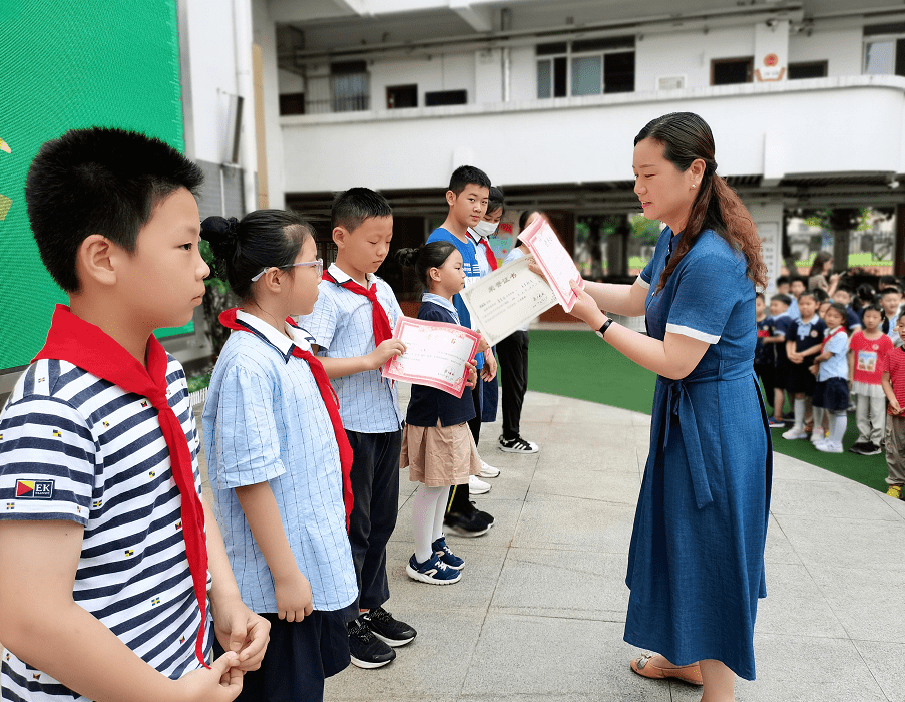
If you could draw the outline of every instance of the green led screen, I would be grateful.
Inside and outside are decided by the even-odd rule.
[[[99,126],[129,128],[161,139],[184,151],[176,7],[174,0],[0,0],[0,221],[0,300],[6,321],[0,328],[0,370],[26,365],[43,345],[55,303],[66,303],[66,297],[43,268],[29,226],[24,196],[26,172],[40,145],[72,128]],[[192,324],[178,329],[162,330],[158,336],[192,332]]]

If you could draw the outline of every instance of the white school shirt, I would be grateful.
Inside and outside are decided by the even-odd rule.
[[[375,349],[373,327],[372,306],[368,298],[350,291],[331,281],[322,280],[319,287],[319,296],[312,314],[299,317],[299,325],[308,331],[320,348],[319,355],[334,358],[346,358],[366,355]],[[340,400],[340,413],[346,429],[362,433],[386,433],[400,430],[404,417],[399,407],[395,384],[382,378],[379,369],[330,380]],[[377,299],[387,314],[391,329],[395,327],[403,313],[390,286],[376,275],[368,275],[368,287],[375,283]],[[334,264],[327,270],[339,284],[346,282],[352,278]]]

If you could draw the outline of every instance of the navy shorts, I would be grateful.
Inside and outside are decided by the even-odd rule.
[[[841,378],[835,377],[821,382],[817,382],[814,391],[812,404],[816,407],[821,407],[829,411],[835,412],[848,410],[849,404],[849,390],[847,380]]]
[[[270,640],[260,670],[245,673],[242,692],[236,699],[241,702],[323,702],[324,680],[344,670],[350,663],[347,626],[342,611],[332,612],[316,610],[300,622],[288,622],[279,619],[277,614],[264,613],[260,615],[271,623]],[[214,645],[215,658],[223,654],[223,650],[215,638]]]
[[[781,357],[777,357],[774,372],[773,383],[775,388],[785,390],[788,385],[788,380],[791,364],[784,355]]]
[[[808,396],[812,396],[816,385],[816,377],[811,371],[810,357],[805,362],[801,364],[789,362],[789,370],[785,389],[794,394],[799,393],[803,393]]]

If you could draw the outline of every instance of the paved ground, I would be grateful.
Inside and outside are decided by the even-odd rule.
[[[628,593],[623,581],[634,508],[648,445],[648,416],[587,402],[528,392],[521,433],[542,446],[538,454],[524,456],[502,453],[495,448],[500,424],[484,425],[480,447],[483,458],[503,470],[490,493],[476,498],[480,507],[494,514],[498,525],[479,539],[448,538],[452,549],[467,560],[461,582],[441,588],[411,581],[403,569],[413,550],[410,497],[415,486],[403,474],[398,527],[388,550],[392,598],[386,608],[420,632],[414,643],[398,650],[398,659],[383,669],[365,671],[352,667],[327,682],[327,701],[487,702],[500,700],[649,701],[698,702],[701,690],[684,684],[645,680],[629,671],[628,661],[639,652],[621,641]],[[737,683],[738,702],[816,701],[863,702],[878,700],[905,702],[905,622],[900,611],[905,598],[905,503],[809,464],[776,453],[775,483],[767,553],[768,599],[761,601],[756,638],[758,681]]]

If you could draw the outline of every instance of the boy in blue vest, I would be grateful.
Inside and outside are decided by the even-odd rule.
[[[0,639],[8,650],[0,668],[0,698],[20,700],[104,700],[229,702],[241,692],[243,671],[260,668],[270,625],[243,605],[213,515],[201,498],[197,434],[183,369],[154,339],[153,329],[185,325],[202,299],[208,268],[198,253],[199,217],[194,195],[202,181],[201,169],[164,143],[133,132],[96,128],[71,131],[43,145],[31,166],[25,190],[30,222],[44,266],[69,297],[69,307],[57,305],[45,346],[19,380],[0,417]],[[211,639],[205,622],[210,610],[217,640],[226,652],[210,664]]]
[[[430,235],[427,242],[444,241],[452,243],[462,256],[467,286],[481,278],[481,270],[475,246],[467,230],[476,226],[482,219],[487,210],[491,184],[485,172],[473,166],[464,165],[456,168],[451,176],[446,196],[449,212],[443,224]],[[460,536],[473,537],[485,534],[495,519],[487,512],[476,509],[469,499],[469,490],[464,486],[453,486],[444,524]],[[476,447],[479,441],[482,413],[483,381],[495,379],[496,373],[496,361],[492,353],[478,353],[475,358],[478,371],[478,380],[472,392],[476,415],[469,423]],[[453,302],[463,326],[471,327],[470,314],[460,295],[456,293]],[[478,351],[483,352],[489,348],[483,338]]]

